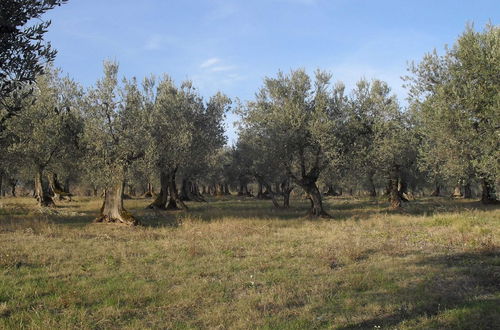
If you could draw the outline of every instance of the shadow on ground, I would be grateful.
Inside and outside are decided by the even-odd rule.
[[[431,257],[424,257],[417,265],[432,268],[428,276],[424,276],[408,286],[399,288],[389,295],[379,294],[369,298],[374,300],[399,302],[400,307],[397,312],[346,326],[340,329],[397,328],[404,326],[412,328],[424,328],[479,329],[497,329],[500,322],[500,314],[498,310],[500,303],[500,249],[479,252],[443,255]]]

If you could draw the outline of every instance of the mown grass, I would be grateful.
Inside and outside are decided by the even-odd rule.
[[[81,198],[77,201],[63,204],[55,210],[43,211],[37,209],[31,199],[0,199],[0,328],[131,328],[248,328],[281,329],[333,328],[340,329],[371,328],[425,329],[438,328],[467,329],[495,329],[500,323],[500,212],[495,206],[485,207],[473,201],[454,201],[443,198],[414,201],[400,211],[391,211],[383,200],[329,198],[326,204],[334,219],[315,220],[304,217],[307,202],[294,199],[290,210],[275,210],[269,201],[242,200],[230,198],[202,203],[190,203],[190,213],[144,210],[147,200],[127,200],[126,205],[146,225],[137,228],[92,223],[101,201]]]

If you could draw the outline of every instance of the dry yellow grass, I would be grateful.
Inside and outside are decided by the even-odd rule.
[[[289,210],[273,210],[269,201],[227,199],[201,204],[192,203],[190,213],[145,211],[146,200],[128,200],[125,205],[144,222],[145,226],[136,228],[91,223],[101,202],[89,199],[63,204],[55,210],[37,211],[31,199],[3,199],[0,217],[0,326],[6,328],[242,328],[298,329],[311,328],[439,328],[488,329],[500,324],[498,309],[500,298],[500,213],[496,207],[483,207],[474,202],[431,199],[416,201],[402,211],[390,211],[384,202],[377,200],[331,199],[327,204],[334,218],[330,220],[311,220],[304,217],[304,201],[292,201],[296,206]]]

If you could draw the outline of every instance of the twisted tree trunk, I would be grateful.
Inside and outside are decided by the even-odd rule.
[[[94,220],[95,222],[112,223],[120,223],[128,225],[138,225],[141,223],[136,219],[124,208],[123,203],[123,196],[124,180],[117,180],[113,185],[105,189],[103,206],[102,205],[99,217]]]
[[[176,185],[176,175],[177,169],[174,169],[173,171],[169,173],[168,182],[169,200],[166,209],[170,210],[174,210],[178,209],[187,210],[188,208],[184,202],[179,197]]]
[[[374,177],[374,173],[370,171],[368,174],[369,192],[369,196],[372,197],[376,197],[377,195],[373,177]]]
[[[391,168],[390,172],[388,186],[389,199],[391,207],[395,209],[396,209],[402,206],[402,202],[401,195],[399,189],[399,166],[395,165]]]
[[[44,207],[54,207],[55,205],[54,201],[50,195],[48,186],[43,180],[43,168],[39,167],[35,175],[34,190],[34,195],[38,202],[39,206]]]
[[[60,183],[57,178],[57,174],[53,173],[54,172],[49,172],[47,175],[49,186],[49,191],[53,198],[53,199],[61,201],[62,200],[71,200],[71,196],[72,196],[69,192],[65,191],[61,184]]]
[[[283,208],[289,208],[290,204],[290,195],[294,187],[290,185],[290,181],[287,177],[281,184],[281,189],[283,196],[284,200],[283,201]]]
[[[169,182],[168,175],[165,171],[161,171],[160,174],[160,192],[156,197],[154,201],[150,204],[149,204],[147,208],[165,210],[166,208],[166,204],[168,200],[168,186]]]

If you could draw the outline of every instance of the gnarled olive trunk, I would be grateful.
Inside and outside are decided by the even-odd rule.
[[[484,204],[495,204],[499,203],[496,196],[495,187],[494,182],[491,181],[487,179],[482,179],[481,181],[482,193],[481,198],[481,202]]]
[[[146,208],[154,209],[158,209],[165,210],[168,199],[169,176],[166,172],[162,171],[161,170],[160,177],[160,193],[156,196],[155,200]]]
[[[176,169],[169,173],[168,179],[168,183],[169,199],[166,209],[172,210],[179,209],[187,210],[188,208],[184,202],[179,197],[176,185],[176,175],[177,169]]]
[[[18,183],[18,180],[16,179],[10,179],[9,182],[11,190],[11,193],[12,197],[16,197],[17,196],[16,192],[16,188]],[[5,192],[4,190],[4,194],[5,196]]]
[[[105,189],[104,196],[104,201],[100,213],[99,217],[95,219],[95,222],[114,223],[120,223],[130,225],[138,225],[141,223],[136,219],[124,208],[123,203],[123,192],[124,184],[123,180],[118,180],[113,185]]]
[[[375,197],[377,196],[376,189],[373,177],[374,177],[374,173],[373,172],[369,172],[368,175],[368,192],[370,197]]]
[[[323,207],[321,195],[317,186],[315,182],[308,182],[310,183],[299,184],[304,190],[306,192],[311,203],[309,214],[310,216],[319,217],[330,217],[330,215],[325,211]]]
[[[50,172],[47,175],[47,177],[49,185],[49,191],[53,198],[53,199],[58,200],[71,200],[71,196],[72,196],[69,192],[65,191],[61,184],[60,183],[57,178],[57,174]]]
[[[268,197],[269,195],[271,199],[274,206],[274,207],[278,208],[282,208],[281,207],[279,204],[277,199],[276,198],[276,194],[272,191],[272,187],[267,183],[264,181],[263,180],[263,185],[266,189],[267,193],[268,191]]]
[[[43,168],[39,168],[36,173],[35,175],[34,190],[34,195],[38,202],[39,206],[44,207],[52,207],[56,206],[50,194],[48,186],[43,180]]]
[[[389,180],[387,188],[388,188],[389,201],[392,208],[398,208],[402,206],[402,202],[401,195],[399,189],[399,166],[395,165],[391,167],[391,169],[389,177]]]
[[[281,184],[281,189],[284,200],[283,201],[283,208],[289,208],[290,204],[290,194],[294,188],[295,187],[290,185],[290,181],[289,179],[285,179]]]
[[[189,201],[206,202],[206,201],[200,193],[197,184],[193,182],[186,178],[183,178],[182,183],[180,195],[180,199],[183,201]]]
[[[400,176],[399,175],[398,182],[398,191],[400,199],[404,202],[408,202],[409,201],[407,197],[405,196],[408,196],[408,186],[405,180]]]

